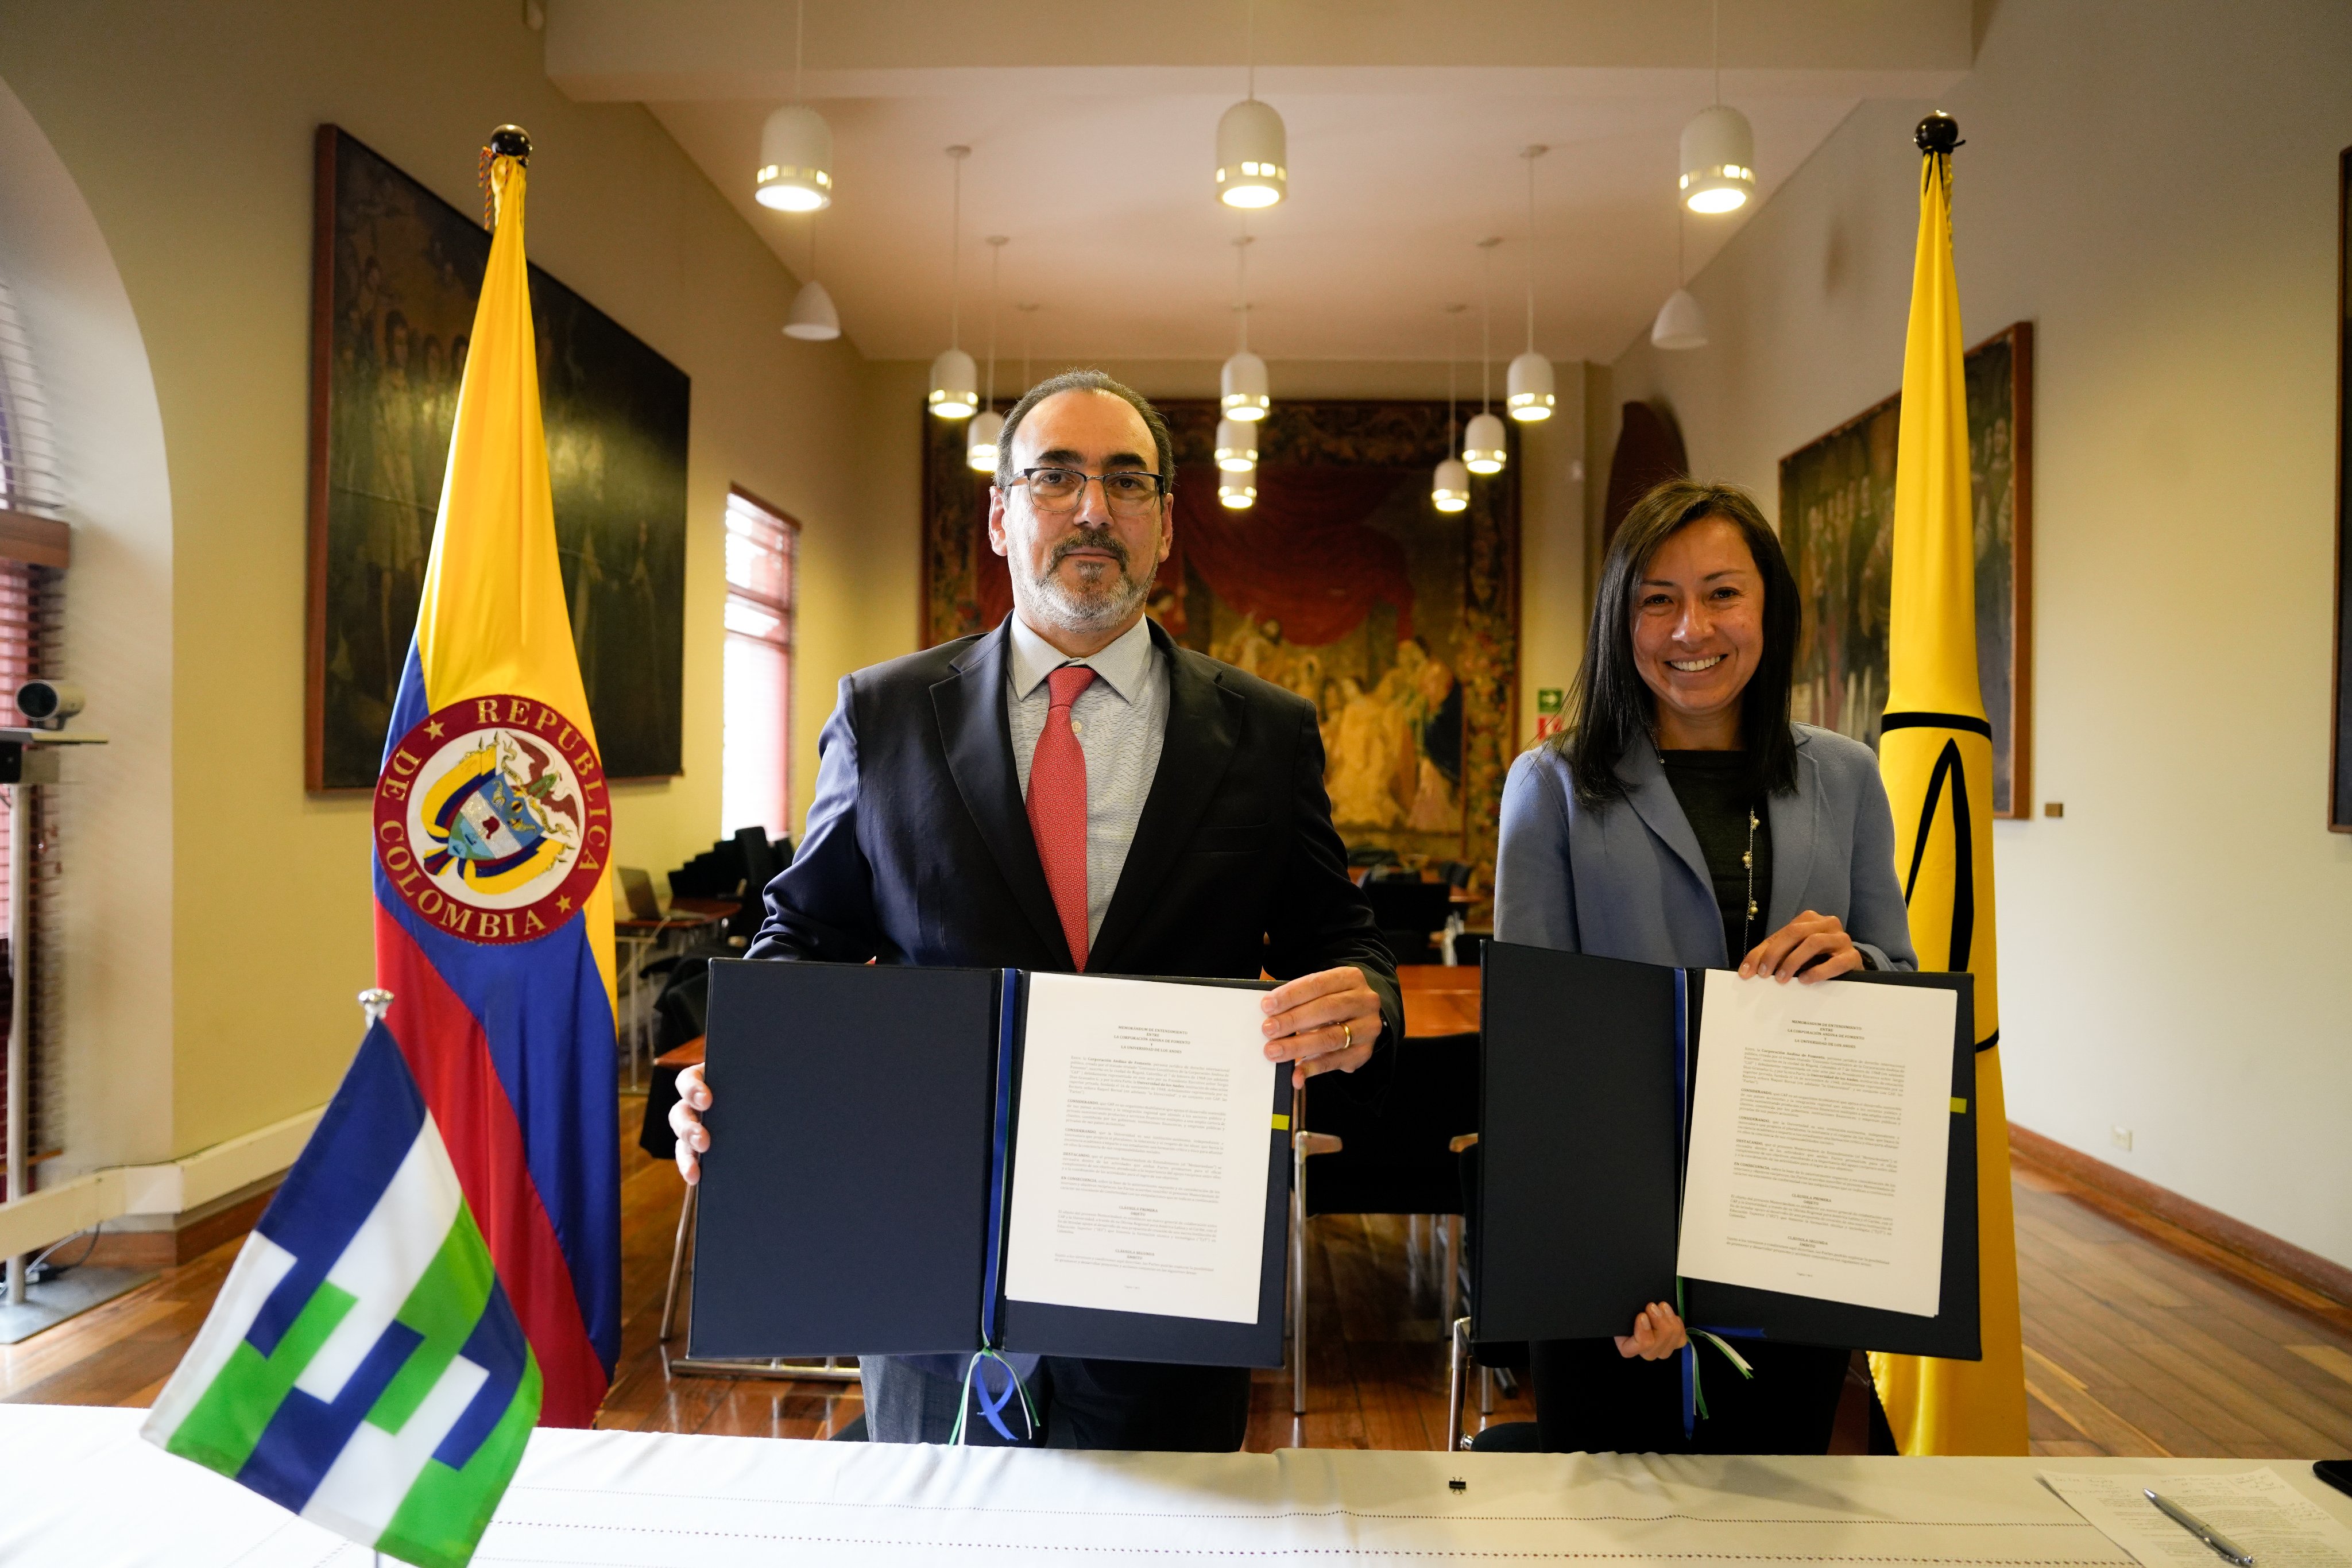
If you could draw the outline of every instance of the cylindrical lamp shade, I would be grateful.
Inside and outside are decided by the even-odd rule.
[[[967,464],[973,471],[993,475],[997,468],[1000,443],[1004,422],[1002,416],[990,409],[976,414],[967,431]]]
[[[1680,198],[1690,211],[1704,214],[1727,213],[1742,206],[1756,192],[1752,131],[1744,115],[1727,105],[1717,104],[1701,111],[1685,125],[1680,139]]]
[[[1650,340],[1660,350],[1692,350],[1706,346],[1708,341],[1704,316],[1698,301],[1685,289],[1678,289],[1662,307],[1654,319]]]
[[[927,402],[931,413],[952,420],[973,414],[979,404],[977,369],[971,355],[952,347],[937,357],[932,365]]]
[[[795,297],[782,329],[784,334],[802,340],[824,341],[839,338],[841,331],[837,313],[828,293],[820,282],[812,279],[802,286]]]
[[[761,205],[788,212],[814,212],[828,206],[832,200],[834,137],[824,118],[805,105],[788,105],[772,112],[762,129],[761,162],[754,196]]]
[[[1507,410],[1513,419],[1523,423],[1543,421],[1551,417],[1555,408],[1554,372],[1549,361],[1531,350],[1515,358],[1508,366]]]
[[[1469,471],[1461,460],[1450,456],[1435,466],[1431,500],[1439,512],[1454,513],[1465,509],[1469,503]]]
[[[1257,496],[1255,465],[1241,469],[1221,468],[1218,485],[1218,498],[1222,506],[1230,509],[1246,509],[1254,505]]]
[[[1281,202],[1286,193],[1286,134],[1281,116],[1268,104],[1250,98],[1229,108],[1218,126],[1215,182],[1221,201],[1227,205],[1247,209],[1268,207]]]
[[[1482,413],[1471,419],[1465,429],[1462,460],[1471,473],[1482,475],[1490,475],[1502,471],[1506,462],[1506,432],[1502,421],[1493,414]]]
[[[1220,419],[1215,434],[1214,458],[1221,470],[1244,474],[1254,469],[1257,460],[1257,445],[1253,423],[1236,419]]]
[[[1224,362],[1221,378],[1221,411],[1224,419],[1247,422],[1265,419],[1271,405],[1265,363],[1255,354],[1244,350],[1234,355]]]

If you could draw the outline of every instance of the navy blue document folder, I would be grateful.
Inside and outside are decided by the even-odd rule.
[[[1483,963],[1483,1097],[1473,1294],[1476,1338],[1489,1342],[1622,1335],[1644,1303],[1675,1300],[1679,1198],[1707,973],[1493,942]],[[1948,988],[1957,998],[1938,1312],[1929,1317],[1694,1279],[1683,1281],[1685,1322],[1729,1334],[1966,1360],[1979,1359],[1975,1081],[1971,977],[1868,971],[1840,977],[1844,981]]]
[[[1268,1170],[1257,1320],[1247,1323],[1013,1301],[1003,1295],[1003,1213],[1019,1146],[1019,1078],[1027,980],[1023,971],[721,960],[712,963],[705,1069],[713,1092],[698,1210],[688,1342],[695,1357],[780,1358],[975,1352],[992,1327],[994,1348],[1006,1352],[1217,1365],[1280,1366],[1283,1358],[1288,1085],[1284,1065],[1267,1062]]]

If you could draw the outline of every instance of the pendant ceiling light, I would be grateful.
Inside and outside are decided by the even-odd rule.
[[[1222,203],[1244,210],[1268,207],[1282,202],[1286,193],[1286,132],[1280,114],[1255,96],[1255,4],[1252,0],[1248,14],[1246,52],[1248,63],[1247,97],[1224,111],[1217,130],[1215,183]]]
[[[808,262],[803,283],[793,298],[782,333],[801,340],[825,341],[839,338],[841,331],[838,316],[828,292],[815,277],[815,217],[809,218]]]
[[[1491,366],[1491,262],[1494,248],[1502,242],[1498,236],[1478,242],[1486,256],[1482,309],[1482,363],[1481,412],[1470,421],[1465,434],[1462,459],[1473,474],[1490,475],[1500,472],[1506,465],[1506,431],[1501,420],[1488,412]]]
[[[950,347],[937,357],[932,365],[927,403],[933,415],[955,420],[971,415],[979,404],[977,368],[971,357],[960,349],[960,267],[961,168],[971,149],[958,144],[945,149],[955,173],[951,229]]]
[[[1237,473],[1246,472],[1255,468],[1257,459],[1256,423],[1226,418],[1219,421],[1215,433],[1214,459],[1221,470]]]
[[[1715,82],[1715,102],[1685,125],[1680,139],[1680,200],[1690,211],[1704,214],[1725,214],[1743,206],[1756,192],[1752,130],[1743,114],[1721,101],[1719,47],[1719,0],[1715,1],[1711,47]]]
[[[1236,313],[1238,324],[1237,351],[1224,362],[1221,376],[1221,412],[1224,419],[1244,422],[1263,421],[1271,407],[1265,362],[1248,350],[1247,330],[1249,306],[1246,296],[1246,255],[1253,239],[1244,233],[1234,241],[1236,256]]]
[[[1257,496],[1255,465],[1238,469],[1221,466],[1218,483],[1218,500],[1226,508],[1237,510],[1253,507]]]
[[[1528,145],[1521,153],[1528,169],[1528,223],[1527,348],[1508,367],[1507,381],[1507,410],[1513,419],[1526,423],[1550,419],[1555,406],[1554,371],[1550,361],[1537,351],[1535,341],[1535,161],[1549,150],[1541,144]]]
[[[992,248],[989,299],[987,366],[982,411],[973,418],[967,434],[967,464],[973,471],[993,474],[997,466],[999,444],[1004,422],[1003,416],[996,412],[993,392],[998,309],[998,292],[1002,251],[1010,236],[992,235],[985,242]]]
[[[1650,339],[1654,347],[1668,350],[1684,350],[1705,347],[1707,341],[1704,314],[1696,298],[1688,292],[1685,274],[1683,214],[1678,206],[1675,215],[1677,229],[1677,289],[1661,308],[1654,322]]]
[[[1469,473],[1465,465],[1454,455],[1457,353],[1458,348],[1456,327],[1464,305],[1454,304],[1445,307],[1449,318],[1448,375],[1449,383],[1448,410],[1447,456],[1436,465],[1433,478],[1432,503],[1435,509],[1444,513],[1457,513],[1466,508],[1470,499]]]
[[[781,211],[813,212],[830,205],[833,196],[833,135],[824,118],[801,101],[803,2],[796,8],[794,103],[777,110],[767,118],[761,135],[761,166],[756,178],[755,199],[763,205]]]

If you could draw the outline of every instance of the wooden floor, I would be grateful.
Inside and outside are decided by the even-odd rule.
[[[2056,1174],[2020,1162],[2015,1189],[2032,1441],[2034,1453],[2311,1458],[2352,1453],[2352,1311],[2165,1228],[2127,1227],[2096,1209]],[[1402,1219],[1330,1217],[1313,1221],[1309,1295],[1309,1414],[1294,1424],[1285,1375],[1258,1374],[1247,1447],[1435,1448],[1442,1444],[1446,1387],[1435,1270],[1416,1257]],[[860,1412],[856,1385],[744,1382],[668,1375],[656,1337],[680,1190],[676,1174],[624,1142],[624,1330],[622,1365],[599,1425],[615,1428],[805,1437],[831,1435]],[[150,1404],[199,1324],[236,1252],[232,1242],[68,1323],[0,1352],[0,1400],[142,1406]],[[1530,1405],[1497,1392],[1493,1420],[1528,1419]],[[623,1124],[633,1140],[642,1102],[623,1100]]]

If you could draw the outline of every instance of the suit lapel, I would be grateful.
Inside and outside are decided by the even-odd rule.
[[[1637,740],[1620,759],[1616,771],[1628,789],[1628,799],[1637,814],[1654,835],[1673,850],[1693,874],[1710,908],[1715,904],[1714,883],[1696,838],[1651,744]]]
[[[1242,699],[1219,685],[1213,663],[1177,646],[1155,622],[1150,631],[1167,664],[1171,701],[1160,758],[1115,891],[1089,956],[1089,969],[1115,969],[1117,954],[1189,845],[1202,813],[1222,782],[1238,741]]]
[[[1799,730],[1797,743],[1797,789],[1793,795],[1772,795],[1768,807],[1772,836],[1772,871],[1766,934],[1780,930],[1797,915],[1801,908],[1819,838],[1816,818],[1821,800],[1818,765],[1809,750],[1809,738]]]
[[[1005,697],[1010,620],[974,644],[957,664],[955,674],[929,688],[947,762],[961,795],[1022,909],[1060,968],[1069,968],[1071,956],[1040,862],[1022,797],[1013,755]]]

